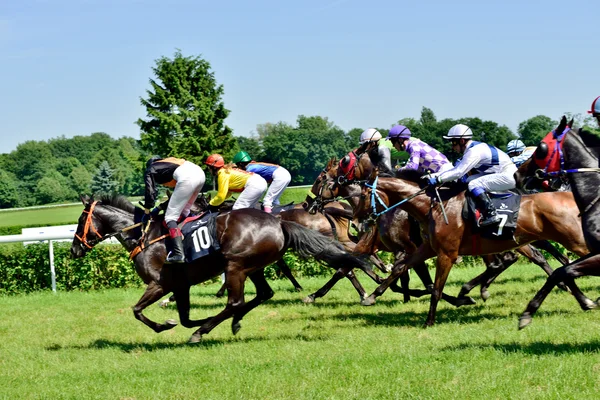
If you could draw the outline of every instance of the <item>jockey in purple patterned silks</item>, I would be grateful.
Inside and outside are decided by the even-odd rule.
[[[406,126],[400,125],[394,125],[389,132],[387,139],[391,141],[395,149],[408,152],[409,156],[409,160],[404,167],[400,168],[400,171],[405,170],[416,170],[422,173],[429,172],[437,173],[446,171],[451,169],[452,165],[445,155],[419,139],[412,137],[411,132]]]

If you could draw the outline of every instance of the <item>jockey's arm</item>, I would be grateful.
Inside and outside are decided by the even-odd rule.
[[[220,170],[218,174],[218,190],[216,195],[210,200],[209,204],[212,206],[219,206],[225,201],[228,196],[229,192],[229,183],[230,175],[229,171],[224,170]]]
[[[419,166],[420,158],[420,151],[417,149],[413,149],[411,146],[410,148],[406,150],[410,150],[409,153],[409,158],[406,164],[401,168],[400,169],[401,171],[406,170],[418,170]]]
[[[391,152],[389,148],[385,146],[381,145],[382,146],[378,146],[378,152],[381,159],[384,164],[390,171],[392,170],[391,159]]]
[[[153,208],[157,195],[156,185],[155,183],[154,176],[148,168],[144,175],[145,188],[144,203],[145,208]]]
[[[457,180],[461,178],[465,175],[479,163],[480,159],[479,155],[471,151],[467,151],[461,160],[454,168],[444,172],[440,174],[432,174],[433,178],[437,176],[440,183],[448,182]]]

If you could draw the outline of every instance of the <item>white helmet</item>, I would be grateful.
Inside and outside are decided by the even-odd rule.
[[[443,136],[444,139],[471,139],[473,135],[472,130],[467,126],[463,124],[457,124],[450,129],[447,136]]]
[[[366,130],[360,135],[360,141],[359,141],[361,145],[367,142],[376,141],[378,141],[382,139],[382,137],[381,133],[377,130],[373,128],[370,128]]]
[[[525,145],[521,140],[516,139],[508,142],[507,149],[507,153],[517,152],[521,153],[525,150],[526,146]]]

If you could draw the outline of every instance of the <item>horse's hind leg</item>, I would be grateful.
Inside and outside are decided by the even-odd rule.
[[[529,303],[526,309],[519,319],[519,329],[523,329],[531,323],[533,316],[537,311],[547,296],[558,282],[563,281],[570,288],[572,293],[578,301],[582,309],[587,310],[597,307],[597,303],[590,300],[586,297],[578,298],[578,293],[582,293],[575,283],[573,279],[583,276],[600,276],[600,254],[597,254],[584,257],[567,266],[556,269],[548,278],[546,282],[543,286]]]
[[[201,321],[193,321],[194,323],[201,322],[192,326],[200,326],[189,339],[189,343],[196,343],[200,341],[203,335],[209,332],[226,319],[231,317],[239,310],[243,308],[244,304],[244,284],[246,277],[241,266],[233,265],[229,265],[226,269],[226,280],[228,299],[226,306],[221,312],[214,316],[205,319]],[[178,300],[178,309],[180,304],[180,298],[178,293],[176,293]],[[188,289],[188,312],[189,310],[189,287]],[[182,319],[182,325],[189,327],[184,324]]]
[[[159,324],[151,320],[144,316],[142,311],[151,304],[163,297],[165,293],[164,288],[155,281],[151,281],[148,285],[144,293],[133,309],[134,317],[158,333],[172,328],[176,326],[177,322],[171,319],[167,320],[163,324]]]
[[[281,258],[276,263],[282,273],[290,280],[294,287],[296,291],[302,291],[303,289],[302,287],[295,278],[292,273],[289,267],[283,258]]]
[[[240,322],[247,313],[259,305],[272,298],[274,293],[264,276],[264,270],[261,269],[249,276],[250,280],[255,284],[257,294],[255,298],[246,303],[238,310],[234,313],[232,324],[232,332],[235,336],[241,328]]]
[[[362,299],[366,296],[366,292],[358,280],[353,272],[351,267],[342,267],[337,270],[329,281],[325,285],[315,292],[309,295],[303,299],[303,302],[308,303],[313,303],[317,297],[318,298],[325,296],[334,285],[345,276],[350,280]]]
[[[536,247],[538,247],[548,252],[564,266],[570,263],[568,258],[562,254],[548,241],[536,241],[530,245],[521,247],[516,251],[526,256],[529,260],[543,269],[545,273],[549,276],[553,273],[553,269],[552,269],[543,255]],[[562,282],[560,282],[556,285],[562,290],[569,291],[568,287]]]

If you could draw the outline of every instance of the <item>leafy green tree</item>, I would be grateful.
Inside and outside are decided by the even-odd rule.
[[[69,175],[70,186],[73,191],[78,194],[90,194],[90,188],[92,176],[86,168],[82,166],[80,166],[73,169]]]
[[[153,70],[155,78],[150,80],[151,90],[147,90],[147,99],[141,98],[141,103],[146,109],[148,119],[138,119],[137,123],[141,129],[141,141],[143,148],[151,153],[163,156],[174,156],[188,159],[200,165],[209,154],[219,152],[225,157],[232,157],[236,144],[231,129],[223,123],[229,113],[221,98],[224,92],[223,86],[217,84],[209,62],[199,57],[184,57],[178,50],[172,59],[165,57],[158,59]]]
[[[107,161],[100,162],[97,172],[93,176],[91,182],[91,188],[94,193],[111,193],[116,191],[118,187],[118,182],[114,179],[113,175],[113,171]]]
[[[352,147],[348,147],[348,139],[344,131],[335,125],[326,118],[318,116],[309,116],[299,115],[296,128],[282,122],[271,125],[265,130],[262,142],[266,161],[275,163],[283,166],[291,172],[293,184],[311,184],[331,157],[340,157],[347,153]]]
[[[35,195],[39,204],[43,204],[60,202],[69,199],[75,199],[75,193],[70,189],[66,179],[57,170],[49,170],[44,177],[37,181]]]
[[[9,208],[18,207],[20,203],[19,201],[18,184],[14,175],[0,168],[0,208]]]
[[[528,119],[520,123],[517,130],[521,140],[528,146],[535,146],[551,131],[558,126],[558,122],[544,115],[539,115]]]

